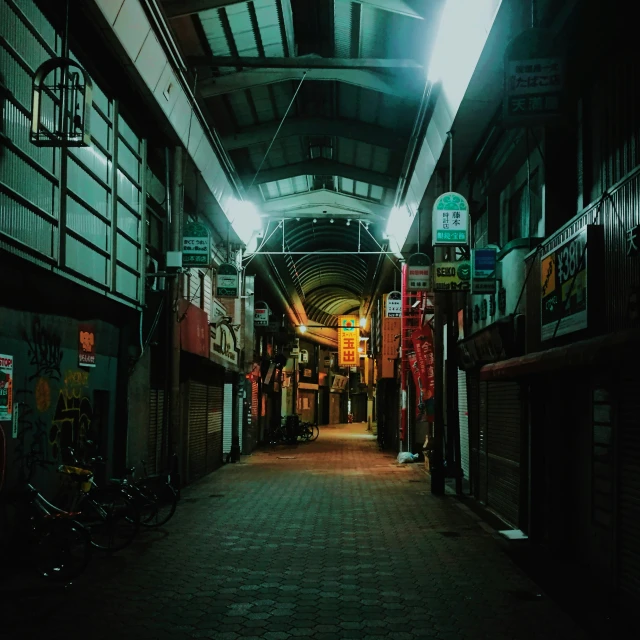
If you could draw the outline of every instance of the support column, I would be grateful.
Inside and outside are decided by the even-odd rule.
[[[170,360],[169,364],[170,378],[170,395],[169,399],[170,411],[169,449],[170,455],[177,454],[179,459],[179,465],[183,464],[184,458],[182,449],[181,426],[180,369],[180,357],[181,353],[180,330],[177,313],[179,300],[181,293],[182,276],[168,278],[169,286],[169,302],[168,317],[170,340]],[[183,151],[181,147],[175,147],[173,155],[173,169],[171,179],[171,207],[172,215],[169,230],[170,234],[169,251],[181,251],[183,208]]]
[[[434,412],[433,439],[430,456],[431,492],[437,495],[443,495],[445,486],[444,462],[443,458],[444,426],[444,380],[443,371],[444,351],[443,347],[446,336],[444,320],[446,313],[447,293],[436,293],[434,295],[434,335],[435,369],[435,393]],[[443,260],[442,249],[435,247],[434,252],[435,263]]]

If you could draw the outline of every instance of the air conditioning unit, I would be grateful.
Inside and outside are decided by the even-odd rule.
[[[147,274],[150,287],[150,290],[155,291],[165,290],[165,277],[153,277],[153,274],[159,273],[159,266],[158,261],[153,258],[149,257],[147,267]]]

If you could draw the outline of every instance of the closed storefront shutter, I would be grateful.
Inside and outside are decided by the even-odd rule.
[[[465,371],[458,370],[458,404],[459,418],[461,467],[465,478],[469,479],[470,469],[470,453],[469,430],[469,417],[467,393],[467,376]]]
[[[619,408],[619,440],[618,453],[619,459],[618,526],[618,578],[620,594],[625,605],[636,603],[640,600],[640,397],[637,380],[626,380],[620,385]]]
[[[164,390],[158,389],[150,389],[149,428],[147,444],[147,459],[145,462],[148,473],[158,473],[161,469],[163,462],[162,456],[163,448],[163,431],[164,409]]]
[[[206,462],[207,472],[210,472],[220,467],[223,461],[222,448],[223,401],[223,389],[221,385],[209,386],[207,390],[207,449]]]
[[[488,472],[487,449],[487,404],[488,382],[480,382],[479,389],[479,423],[478,450],[479,454],[478,475],[478,492],[477,496],[480,501],[486,504],[488,497]]]
[[[479,372],[470,370],[467,374],[467,385],[469,438],[470,454],[470,493],[479,500],[479,463],[480,457],[479,442],[480,400],[480,389]]]
[[[241,450],[240,453],[242,453],[243,439],[244,415],[245,417],[244,404],[244,400],[243,396],[239,394],[237,398],[238,410],[238,423],[239,445]]]
[[[188,438],[188,481],[192,482],[204,476],[207,471],[206,465],[207,449],[207,386],[198,382],[190,381],[189,386]]]
[[[487,416],[488,506],[507,522],[517,528],[519,520],[522,411],[520,387],[517,382],[492,382],[487,382]]]
[[[232,444],[232,423],[233,401],[233,385],[229,383],[224,384],[223,407],[223,456],[230,453]]]

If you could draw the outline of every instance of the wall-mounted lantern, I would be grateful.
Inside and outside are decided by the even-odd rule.
[[[69,58],[61,57],[48,60],[38,67],[34,76],[32,87],[32,99],[30,140],[37,147],[75,147],[90,146],[90,117],[92,102],[92,83],[86,71],[77,63]]]

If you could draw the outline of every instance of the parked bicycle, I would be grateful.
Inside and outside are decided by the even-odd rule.
[[[319,435],[319,429],[316,424],[306,421],[300,421],[298,416],[283,416],[280,424],[272,427],[269,433],[268,440],[269,444],[294,444],[297,442],[310,442],[316,440]]]
[[[86,569],[91,557],[91,538],[88,531],[78,520],[81,514],[73,511],[66,511],[57,507],[46,499],[31,483],[35,467],[48,467],[56,464],[30,456],[27,462],[28,476],[17,490],[4,492],[0,497],[0,547],[6,549],[19,550],[37,572],[46,579],[54,581],[69,581],[80,575]]]
[[[98,463],[98,458],[91,458],[86,463],[77,459],[73,449],[67,448],[64,456],[73,464],[63,464],[58,467],[58,471],[66,479],[57,499],[58,504],[62,504],[70,511],[81,511],[80,521],[90,532],[92,545],[101,550],[112,552],[122,550],[130,544],[138,533],[140,525],[140,513],[136,504],[126,491],[117,486],[108,486],[98,487],[94,479],[94,473],[90,466]]]

